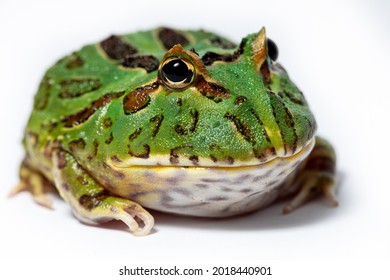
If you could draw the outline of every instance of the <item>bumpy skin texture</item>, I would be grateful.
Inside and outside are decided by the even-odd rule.
[[[156,187],[156,181],[147,183],[147,175],[141,175],[135,168],[157,170],[155,176],[162,178],[170,172],[162,167],[188,168],[197,172],[202,168],[229,168],[233,169],[257,167],[281,158],[298,158],[297,163],[302,163],[313,147],[316,122],[301,92],[289,78],[285,70],[268,56],[267,43],[264,28],[259,33],[247,35],[238,46],[215,34],[203,31],[181,31],[164,28],[112,37],[96,44],[88,45],[59,61],[46,72],[35,98],[33,110],[25,132],[24,144],[26,151],[26,158],[21,169],[22,185],[31,185],[31,174],[55,185],[62,197],[71,204],[77,215],[83,220],[97,221],[122,218],[107,214],[90,215],[91,210],[101,207],[104,200],[113,197],[136,200],[145,206],[154,207],[148,200],[137,200],[135,194],[150,193],[158,196],[162,190],[169,188],[168,182]],[[181,59],[189,64],[194,74],[187,87],[172,88],[164,78],[163,67],[170,58]],[[42,183],[35,183],[35,193],[41,193]],[[121,208],[129,210],[132,206],[115,208],[111,202],[112,211]],[[291,167],[284,173],[291,173],[296,166]],[[139,234],[146,234],[149,228]],[[89,191],[84,191],[93,185]]]

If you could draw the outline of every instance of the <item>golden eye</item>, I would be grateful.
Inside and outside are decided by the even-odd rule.
[[[159,72],[159,77],[160,79],[166,87],[173,91],[180,91],[185,89],[189,87],[194,80],[195,73],[195,69],[192,63],[184,58],[178,57],[169,57],[160,65]]]

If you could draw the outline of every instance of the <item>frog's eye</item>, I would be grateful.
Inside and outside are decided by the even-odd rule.
[[[159,77],[166,87],[174,91],[178,91],[183,90],[189,87],[194,80],[195,72],[195,68],[191,62],[181,57],[168,57],[160,66],[159,73]]]
[[[268,54],[271,59],[271,60],[276,61],[278,57],[278,48],[275,42],[268,38],[267,39],[267,44]]]

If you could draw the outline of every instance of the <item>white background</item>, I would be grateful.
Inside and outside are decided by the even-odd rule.
[[[389,1],[210,1],[197,0],[165,1],[63,1],[42,1],[0,0],[0,163],[0,273],[4,270],[14,274],[3,279],[21,279],[29,275],[34,279],[39,275],[50,278],[50,266],[63,270],[60,275],[76,275],[77,269],[96,279],[116,279],[118,268],[137,264],[153,266],[180,261],[184,267],[194,263],[206,265],[250,263],[260,265],[275,264],[275,279],[286,272],[292,280],[315,272],[318,266],[317,280],[326,275],[359,275],[364,272],[367,276],[380,271],[383,278],[385,271],[380,261],[390,262],[390,207],[389,160],[390,62],[390,14]],[[194,219],[153,212],[156,221],[155,232],[149,236],[140,238],[132,236],[120,222],[100,227],[82,225],[72,216],[69,207],[57,197],[53,196],[55,211],[36,206],[27,192],[9,200],[6,195],[18,180],[18,166],[23,156],[21,141],[23,129],[30,113],[33,97],[45,69],[60,58],[85,44],[101,40],[113,33],[119,34],[162,25],[183,28],[202,28],[217,32],[237,42],[244,36],[266,26],[268,36],[278,44],[280,52],[279,60],[304,93],[317,119],[320,133],[333,143],[338,153],[339,187],[338,194],[340,205],[337,209],[328,208],[323,201],[314,202],[288,215],[279,214],[283,203],[253,214],[230,219]],[[332,274],[333,267],[328,264],[337,264],[337,273]],[[308,259],[315,263],[307,266]]]

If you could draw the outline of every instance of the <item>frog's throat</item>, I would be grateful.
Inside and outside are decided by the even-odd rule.
[[[199,157],[196,161],[192,157],[178,155],[175,159],[175,163],[172,163],[172,158],[168,155],[151,155],[146,159],[134,157],[123,159],[116,157],[112,157],[108,162],[108,164],[115,169],[147,166],[147,168],[156,167],[177,167],[184,168],[182,167],[191,168],[228,168],[247,167],[281,163],[284,162],[300,162],[309,155],[315,144],[315,136],[309,141],[307,142],[305,146],[298,150],[292,155],[283,157],[273,156],[260,162],[259,159],[254,157],[246,161],[238,160],[214,161],[212,159]]]

